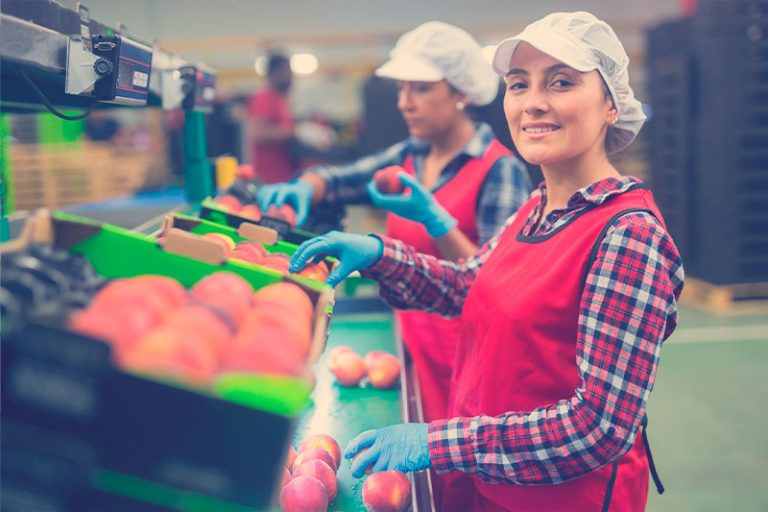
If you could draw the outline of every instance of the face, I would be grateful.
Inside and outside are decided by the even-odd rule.
[[[408,127],[411,137],[430,140],[437,137],[467,115],[456,107],[458,102],[468,103],[466,97],[451,87],[445,80],[434,82],[419,82],[397,81],[398,95],[398,101],[397,105]]]
[[[582,156],[590,152],[605,153],[604,144],[607,128],[616,114],[611,98],[607,95],[599,73],[595,71],[581,73],[539,51],[529,44],[521,41],[510,60],[510,72],[507,76],[504,108],[510,131],[516,147],[524,159],[535,165],[549,165]]]
[[[273,70],[269,77],[270,82],[272,87],[277,90],[283,92],[287,92],[291,86],[293,77],[290,65],[286,64]]]

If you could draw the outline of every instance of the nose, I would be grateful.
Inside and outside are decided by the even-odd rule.
[[[523,112],[533,116],[540,115],[547,112],[549,108],[545,92],[531,86],[526,92],[525,96],[523,99],[521,107]]]
[[[409,84],[403,84],[398,91],[398,97],[397,106],[400,111],[405,111],[413,108],[412,97]]]

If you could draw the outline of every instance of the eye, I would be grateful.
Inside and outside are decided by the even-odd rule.
[[[512,91],[525,89],[528,86],[522,81],[518,80],[516,81],[512,81],[508,83],[508,90]]]
[[[563,78],[559,78],[561,79],[557,79],[552,82],[552,86],[556,89],[567,89],[573,86],[574,84],[570,80]]]
[[[413,90],[418,93],[426,93],[432,90],[432,85],[430,84],[422,83],[418,83],[414,85]]]

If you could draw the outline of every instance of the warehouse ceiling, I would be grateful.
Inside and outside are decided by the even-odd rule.
[[[529,0],[329,0],[322,1],[268,0],[97,0],[85,0],[93,17],[107,23],[126,22],[130,34],[145,39],[158,38],[165,47],[210,64],[222,71],[252,72],[254,59],[270,47],[279,47],[291,52],[313,52],[325,67],[371,66],[382,60],[398,35],[422,22],[435,19],[459,25],[470,31],[484,44],[493,44],[519,30],[527,23],[550,12],[561,10],[588,10],[612,24],[632,54],[642,47],[642,30],[664,18],[674,17],[679,9],[679,2],[670,0],[598,0],[533,2]],[[76,0],[59,0],[66,5],[74,6]]]

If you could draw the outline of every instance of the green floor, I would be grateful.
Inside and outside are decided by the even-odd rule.
[[[765,406],[768,395],[768,314],[744,316],[714,316],[690,309],[683,309],[680,326],[663,348],[661,364],[649,406],[649,433],[653,454],[667,490],[661,497],[652,489],[647,510],[651,512],[716,511],[743,512],[768,510],[768,411]]]

